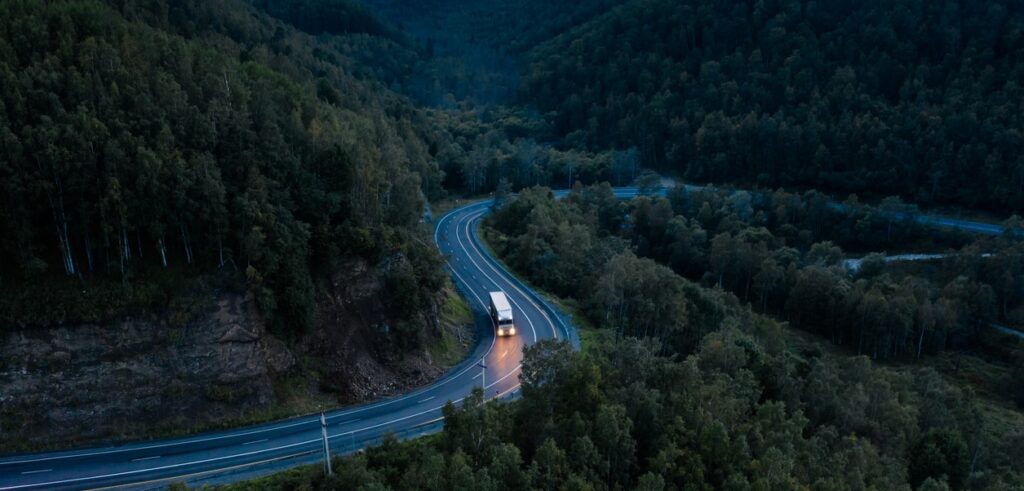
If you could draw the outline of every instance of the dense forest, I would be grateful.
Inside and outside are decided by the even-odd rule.
[[[252,0],[253,4],[267,13],[288,23],[300,30],[312,34],[367,34],[371,36],[385,36],[399,41],[401,34],[390,29],[360,3],[350,0],[306,0],[296,1],[274,0]]]
[[[264,15],[243,1],[183,2],[117,0],[44,2],[21,0],[0,4],[0,193],[0,230],[2,321],[5,326],[45,325],[56,322],[96,321],[129,308],[160,308],[168,302],[166,282],[153,289],[151,283],[167,276],[190,278],[223,270],[242,280],[255,294],[262,312],[281,334],[302,332],[315,321],[315,276],[328,273],[344,256],[363,256],[375,263],[390,257],[393,294],[409,307],[398,315],[408,317],[434,296],[443,280],[436,252],[418,235],[423,193],[438,195],[441,175],[429,151],[434,137],[426,116],[368,76],[380,66],[365,66],[345,55],[347,51],[369,52],[397,45],[390,39],[362,34],[319,40]]]
[[[1021,462],[1013,456],[1024,435],[1019,426],[1007,431],[979,407],[972,393],[951,385],[930,368],[902,373],[874,366],[867,357],[831,357],[814,348],[794,350],[785,347],[779,325],[739,307],[734,297],[707,295],[680,300],[671,314],[682,317],[671,329],[708,329],[699,343],[666,343],[612,335],[592,341],[585,353],[573,353],[568,345],[545,341],[525,349],[521,398],[513,404],[483,403],[480,390],[457,406],[446,406],[444,431],[438,436],[403,443],[391,438],[354,456],[334,459],[335,476],[326,479],[318,466],[296,470],[227,489],[419,489],[550,490],[873,489],[911,490],[1010,489],[1023,486]],[[627,252],[619,254],[600,275],[639,271],[616,280],[625,288],[614,307],[636,312],[649,309],[652,302],[638,292],[654,293],[653,280],[662,281],[662,288],[700,289],[660,266]],[[700,321],[693,318],[697,310],[717,313]],[[600,319],[605,307],[587,308]]]
[[[762,313],[769,314],[874,358],[917,358],[924,354],[974,345],[993,321],[1024,326],[1024,243],[1011,235],[967,242],[932,267],[918,273],[901,273],[885,264],[883,255],[870,255],[855,272],[843,267],[844,247],[874,248],[879,251],[924,241],[930,248],[941,247],[934,232],[895,218],[881,209],[849,203],[842,210],[832,206],[819,194],[762,193],[716,190],[689,191],[678,186],[664,198],[641,197],[626,203],[615,198],[609,185],[575,187],[566,200],[558,202],[546,188],[529,189],[489,218],[495,250],[539,287],[593,307],[596,322],[625,336],[653,337],[680,350],[693,346],[709,330],[704,319],[713,312],[705,298],[711,290],[701,290],[682,277],[730,292]],[[945,241],[958,244],[967,240],[954,234]],[[888,209],[900,209],[891,199]]]
[[[442,258],[430,242],[426,203],[494,194],[497,204],[483,225],[484,240],[518,276],[570,305],[584,331],[584,350],[545,341],[525,349],[519,400],[484,404],[481,392],[446,409],[443,433],[403,444],[394,439],[337,461],[335,478],[305,468],[238,487],[266,489],[365,489],[998,490],[1023,488],[1024,347],[990,327],[1024,328],[1024,224],[1012,217],[1003,236],[983,238],[922,228],[912,217],[919,207],[948,206],[1005,217],[1024,212],[1024,7],[1013,1],[591,0],[579,1],[337,0],[7,0],[0,2],[0,268],[0,330],[36,329],[176,309],[181,295],[229,289],[250,292],[274,333],[294,340],[318,325],[318,295],[349,259],[364,261],[384,280],[391,340],[402,349],[417,347],[447,283]],[[987,376],[1001,389],[995,396],[929,365],[928,360],[976,353],[1001,369]],[[740,187],[676,188],[623,202],[611,186],[662,183],[650,169],[681,179]],[[929,261],[891,262],[885,253],[936,253]],[[559,201],[550,189],[573,188]]]
[[[402,443],[392,437],[353,456],[335,458],[335,475],[326,479],[318,467],[302,468],[227,489],[584,489],[697,490],[724,489],[892,489],[896,490],[1013,489],[1024,486],[1024,472],[1015,450],[1024,434],[1020,420],[996,410],[930,367],[889,369],[873,363],[868,356],[848,356],[823,350],[817,342],[794,342],[785,325],[755,311],[776,315],[763,300],[744,299],[743,270],[734,270],[735,278],[717,268],[752,264],[745,254],[766,255],[763,260],[788,258],[779,284],[813,271],[829,275],[824,290],[870,288],[872,294],[897,271],[866,262],[852,279],[838,270],[843,254],[837,245],[816,240],[828,233],[852,248],[902,244],[932,249],[957,246],[966,262],[941,264],[980,289],[987,276],[980,260],[967,257],[982,246],[1010,254],[997,268],[1014,268],[1019,240],[1010,235],[978,242],[956,234],[934,236],[877,208],[849,203],[841,215],[819,193],[755,195],[741,191],[670,192],[668,198],[641,197],[627,203],[616,199],[607,184],[576,188],[564,200],[556,200],[548,188],[530,188],[515,196],[497,195],[501,205],[485,222],[485,238],[513,269],[532,282],[574,303],[590,327],[583,352],[573,352],[567,343],[543,342],[525,349],[521,396],[515,403],[484,403],[479,391],[458,406],[446,406],[444,431],[437,436]],[[898,312],[917,300],[919,313],[935,293],[927,283],[948,273],[942,271],[903,282],[917,287],[910,299],[886,290]],[[1024,405],[1024,358],[1018,349],[1018,366],[1001,384],[1012,389]],[[722,252],[708,249],[736,234],[747,244],[723,249],[732,256],[714,260]],[[887,316],[885,307],[873,303],[859,310]],[[890,328],[891,324],[867,320],[863,329]],[[698,283],[683,277],[703,268]],[[928,353],[942,347],[930,341]],[[815,298],[801,298],[815,309]]]
[[[925,206],[951,204],[1007,212],[1024,210],[1024,140],[1021,135],[1024,94],[1019,81],[1024,80],[1024,10],[1018,1],[783,1],[631,0],[528,51],[529,66],[520,85],[520,100],[549,116],[562,146],[578,148],[637,148],[644,165],[700,182],[742,182],[769,187],[813,187],[843,194],[851,192],[896,195]]]

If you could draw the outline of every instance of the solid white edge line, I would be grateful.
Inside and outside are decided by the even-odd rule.
[[[551,327],[554,338],[558,339],[557,332],[553,323],[543,310],[528,296],[512,282],[505,278],[505,275],[498,271],[485,258],[484,261],[493,272],[513,289],[526,299],[541,315],[548,323]],[[483,256],[486,254],[469,235],[470,231],[470,225],[473,225],[486,211],[474,215],[465,225],[464,233],[472,248],[478,255]],[[526,319],[531,328],[534,337],[533,342],[535,343],[539,341],[534,324],[525,311],[511,295],[507,298],[516,306]],[[471,260],[484,276],[488,277],[497,287],[500,284],[475,262],[470,255]],[[461,235],[459,241],[460,246],[464,246],[461,241]]]
[[[5,490],[24,489],[24,488],[40,486],[48,486],[100,479],[129,475],[175,468],[225,460],[263,453],[315,443],[321,439],[314,439],[305,441],[264,449],[217,457],[195,461],[172,464],[158,467],[134,470],[115,473],[54,481],[43,483],[35,483],[20,485],[9,487],[0,487],[0,489]],[[347,436],[388,425],[399,421],[403,421],[408,419],[441,409],[444,405],[395,419],[359,429],[339,434],[328,436],[328,440],[343,436]],[[487,385],[485,389],[500,383],[521,369],[521,364],[511,371],[491,384]],[[469,258],[479,270],[493,282],[497,284],[476,262],[470,254]],[[500,393],[495,397],[500,397],[517,389],[519,385],[519,383],[502,393]],[[467,288],[477,299],[485,309],[486,305],[482,300],[471,288]],[[221,437],[192,441],[186,443],[194,443],[216,439],[225,438],[229,436],[219,436]],[[492,336],[492,342],[484,356],[486,357],[493,349],[495,338]],[[462,243],[461,238],[457,232],[456,236],[459,244],[465,251],[468,251]],[[475,367],[471,365],[457,375],[448,380],[456,378],[467,370]],[[460,278],[467,287],[470,287],[453,268],[450,269]],[[168,477],[156,481],[163,481],[173,479],[175,477]],[[280,429],[290,427],[290,426],[274,427],[273,429]],[[461,402],[464,398],[459,399],[451,402],[456,403]],[[78,454],[77,456],[87,456],[96,454]],[[440,384],[429,388],[432,390],[442,385]],[[517,307],[521,312],[525,312],[517,303]],[[538,341],[534,329],[534,342]],[[525,316],[533,329],[532,321]],[[246,433],[229,435],[230,436],[240,436]],[[471,222],[480,216],[469,218]],[[480,250],[474,245],[474,248],[479,254]],[[441,229],[441,222],[439,222],[437,229]],[[409,395],[401,399],[407,399],[413,395]],[[389,401],[387,403],[395,402],[400,399]],[[521,290],[512,285],[521,294]],[[428,424],[438,420],[433,420],[424,424]],[[142,448],[129,449],[132,450],[141,450]],[[359,409],[362,410],[370,409],[370,407]],[[147,459],[158,458],[159,456],[147,458]],[[534,303],[530,299],[531,304],[537,307]],[[118,451],[127,451],[122,449],[118,449]],[[449,214],[442,219],[448,218]],[[435,231],[435,238],[438,232]],[[468,235],[468,225],[466,228]],[[244,464],[248,466],[253,464]],[[480,215],[484,214],[481,211]],[[41,470],[39,472],[45,472]],[[385,403],[379,404],[384,405]]]
[[[220,440],[230,438],[242,437],[266,432],[282,430],[306,424],[315,424],[318,420],[312,415],[298,417],[310,419],[301,419],[292,423],[276,426],[235,433],[205,437],[201,436],[157,444],[126,448],[108,448],[92,452],[48,456],[31,459],[0,461],[0,467],[69,459],[106,455],[127,452],[134,452]],[[328,420],[334,419],[381,407],[406,400],[420,395],[424,392],[435,390],[459,378],[467,371],[474,367],[470,366],[463,370],[444,379],[431,386],[425,387],[401,397],[347,410],[342,409],[340,413],[331,414],[327,416]],[[452,216],[488,202],[482,201],[451,210],[442,217],[435,228],[434,236],[435,246],[440,247],[439,234],[444,222]],[[469,284],[451,266],[449,269],[458,276],[486,310],[486,305],[478,295],[469,288]],[[490,353],[490,348],[484,356]]]

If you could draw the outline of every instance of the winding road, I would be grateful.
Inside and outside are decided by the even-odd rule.
[[[447,259],[456,286],[472,307],[480,341],[469,358],[433,384],[398,397],[326,413],[331,451],[344,454],[377,443],[387,432],[405,438],[437,431],[443,425],[441,408],[450,400],[458,403],[485,379],[487,398],[514,397],[518,388],[523,346],[547,338],[576,340],[567,319],[523,285],[490,256],[475,233],[479,219],[490,209],[490,201],[481,201],[452,210],[435,222],[434,241]],[[196,485],[237,481],[321,459],[321,431],[318,414],[261,425],[167,440],[140,442],[110,447],[0,457],[0,490],[124,488],[135,489],[160,488],[175,480]],[[511,302],[519,333],[511,337],[496,338],[485,306],[488,291],[503,290]],[[483,358],[486,370],[477,364]]]
[[[486,251],[475,232],[480,219],[490,208],[490,200],[468,204],[446,213],[435,224],[434,241],[446,257],[456,286],[472,307],[480,341],[468,359],[433,384],[401,396],[326,413],[329,439],[333,453],[348,453],[376,443],[388,432],[405,439],[439,430],[443,424],[441,409],[447,401],[459,402],[486,379],[486,398],[515,397],[518,388],[523,346],[546,338],[568,339],[578,348],[578,340],[566,317],[511,275]],[[241,480],[320,460],[321,432],[318,414],[266,424],[166,440],[137,442],[118,446],[0,457],[0,490],[121,488],[134,489],[162,488],[171,481],[183,481],[191,485],[213,484]],[[519,335],[496,339],[486,308],[487,291],[504,290],[512,305]],[[931,217],[918,220],[927,224],[991,234],[1002,232],[999,226]],[[615,188],[615,196],[625,199],[638,195],[637,188]],[[567,191],[555,191],[556,196],[564,196]],[[483,358],[486,369],[477,365]]]

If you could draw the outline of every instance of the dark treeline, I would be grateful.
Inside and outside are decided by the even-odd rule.
[[[1024,297],[1024,243],[1010,236],[977,240],[955,250],[934,243],[937,231],[917,225],[910,218],[896,218],[910,210],[897,199],[886,199],[880,207],[861,206],[851,199],[838,208],[813,191],[802,196],[783,192],[759,193],[720,191],[688,192],[677,188],[667,200],[642,198],[631,204],[629,236],[638,253],[672,265],[676,271],[729,290],[758,309],[874,357],[908,356],[969,345],[993,321],[1020,323]],[[879,251],[907,248],[919,243],[952,254],[925,274],[891,274],[880,256],[869,256],[853,277],[843,266],[844,248]],[[961,245],[964,238],[953,235],[945,245]]]
[[[446,25],[464,32],[470,40],[496,48],[506,52],[520,54],[539,44],[585,23],[624,0],[522,0],[515,2],[496,0],[467,1],[461,0],[435,0],[440,4],[436,7],[446,11]]]
[[[785,1],[631,0],[527,52],[531,62],[520,85],[521,101],[549,116],[565,147],[637,149],[644,165],[700,182],[742,182],[770,187],[815,187],[841,193],[870,191],[876,196],[897,195],[922,205],[955,204],[1007,213],[1024,210],[1024,139],[1021,134],[1024,96],[1019,80],[1024,80],[1024,11],[1018,1]]]
[[[436,437],[400,443],[392,438],[355,456],[334,459],[335,476],[325,479],[319,465],[228,487],[230,489],[613,490],[731,490],[870,489],[934,491],[956,489],[1010,489],[1023,486],[1021,462],[1014,455],[1023,435],[1019,429],[997,434],[971,394],[948,384],[934,370],[922,369],[909,376],[874,367],[866,357],[836,359],[813,352],[794,352],[782,348],[776,325],[728,315],[686,355],[634,339],[598,342],[586,353],[573,353],[568,345],[547,341],[525,348],[521,399],[513,404],[483,403],[479,389],[458,407],[446,406],[444,431]],[[630,307],[643,308],[641,299],[629,298]]]
[[[534,136],[548,131],[548,125],[542,120],[519,110],[497,107],[476,113],[447,112],[436,114],[438,120],[443,122],[440,128],[444,137],[438,143],[437,161],[444,173],[443,185],[446,189],[461,190],[472,195],[494,190],[504,179],[512,190],[541,185],[557,188],[568,188],[577,180],[585,183],[608,182],[627,184],[640,174],[639,158],[635,151],[615,151],[591,152],[576,150],[563,150],[539,140]]]
[[[422,104],[448,110],[506,104],[515,98],[520,67],[516,60],[505,51],[476,41],[453,16],[462,11],[462,6],[448,0],[364,0],[367,5],[401,32],[405,38],[414,41],[419,56],[406,61],[406,74],[399,79],[390,80],[392,87]]]
[[[604,185],[577,192],[566,202],[555,201],[547,188],[529,188],[487,219],[487,237],[497,253],[535,284],[562,297],[576,299],[583,303],[599,326],[614,329],[619,335],[658,338],[666,347],[685,353],[692,351],[704,334],[715,329],[727,313],[722,310],[727,303],[718,293],[698,287],[648,258],[639,258],[629,250],[628,241],[618,235],[598,232],[618,229],[622,222],[622,206],[613,195],[610,187]]]
[[[373,36],[391,36],[398,40],[398,33],[392,32],[360,3],[353,0],[250,0],[255,6],[305,32],[316,35],[324,33],[331,34],[367,34]]]
[[[247,282],[267,319],[282,332],[302,331],[315,321],[315,275],[328,273],[346,255],[394,264],[385,274],[403,276],[388,283],[411,287],[394,294],[420,306],[435,296],[443,279],[436,253],[415,226],[421,214],[421,189],[438,194],[441,175],[429,153],[433,134],[423,115],[373,81],[357,79],[344,52],[394,43],[363,35],[320,42],[262,14],[243,1],[190,1],[74,0],[51,2],[19,0],[0,3],[0,228],[0,286],[4,291],[2,324],[9,326],[100,320],[126,302],[159,309],[165,300],[145,285],[158,271],[175,269],[189,275],[220,270],[235,272]],[[113,294],[94,304],[92,291],[114,288]]]
[[[574,190],[565,200],[555,200],[548,189],[532,188],[510,198],[504,184],[495,197],[504,204],[485,220],[484,236],[506,263],[533,283],[579,303],[584,316],[604,331],[591,331],[585,353],[572,353],[568,345],[545,342],[526,348],[522,374],[522,399],[513,404],[482,404],[479,391],[458,407],[445,408],[445,429],[439,437],[405,443],[390,439],[358,456],[335,460],[336,477],[324,479],[319,469],[305,469],[238,486],[244,489],[366,489],[611,489],[917,489],[1010,489],[1024,484],[1013,448],[1024,435],[1018,426],[984,414],[971,392],[955,388],[930,368],[898,372],[873,367],[867,356],[834,357],[813,346],[788,348],[781,325],[744,308],[736,295],[697,285],[650,258],[634,254],[647,207],[661,209],[671,221],[684,220],[671,207],[701,202],[696,196],[622,203],[607,184]],[[801,197],[778,193],[773,207],[794,226],[808,226],[813,207]],[[724,210],[716,206],[709,215],[747,228],[731,209],[734,204],[756,207],[750,196],[708,193],[705,203],[731,197]],[[842,257],[837,247],[811,243],[808,252],[792,252],[800,263],[814,256],[833,264]],[[886,231],[887,220],[868,218],[870,209],[853,214],[870,230]],[[1006,382],[1023,390],[1014,373]],[[907,237],[902,222],[894,233]]]
[[[869,257],[853,277],[843,266],[843,247],[878,251],[920,243],[948,250],[931,236],[936,233],[892,216],[908,208],[892,198],[881,208],[858,205],[852,198],[839,208],[817,193],[796,194],[715,190],[689,191],[676,187],[667,198],[641,197],[626,203],[616,199],[608,185],[576,187],[565,201],[555,201],[547,189],[528,189],[494,215],[489,223],[501,234],[491,238],[497,252],[538,285],[564,297],[571,297],[593,305],[598,322],[628,335],[656,336],[669,345],[682,347],[674,332],[683,324],[698,338],[706,329],[686,317],[714,312],[695,299],[708,296],[673,274],[683,275],[710,287],[721,287],[760,311],[789,321],[794,325],[876,358],[914,357],[947,349],[971,347],[992,321],[1020,324],[1024,318],[1024,245],[1010,236],[976,241],[965,246],[925,274],[888,273],[880,256]],[[950,234],[946,245],[961,245],[964,238]],[[621,301],[633,297],[630,309]],[[632,255],[655,260],[658,265]]]

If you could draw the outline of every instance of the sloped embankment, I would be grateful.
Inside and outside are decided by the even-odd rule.
[[[446,303],[422,314],[426,332],[422,349],[397,350],[387,342],[397,322],[391,316],[381,272],[360,260],[345,264],[318,296],[318,327],[301,338],[286,342],[269,333],[251,297],[237,293],[219,293],[207,310],[182,327],[161,318],[124,318],[112,323],[79,325],[12,332],[0,336],[0,453],[187,432],[311,412],[322,408],[368,401],[431,382],[462,357],[473,342],[471,318],[461,301],[448,290],[437,299]],[[456,316],[449,312],[453,305],[465,312]]]

